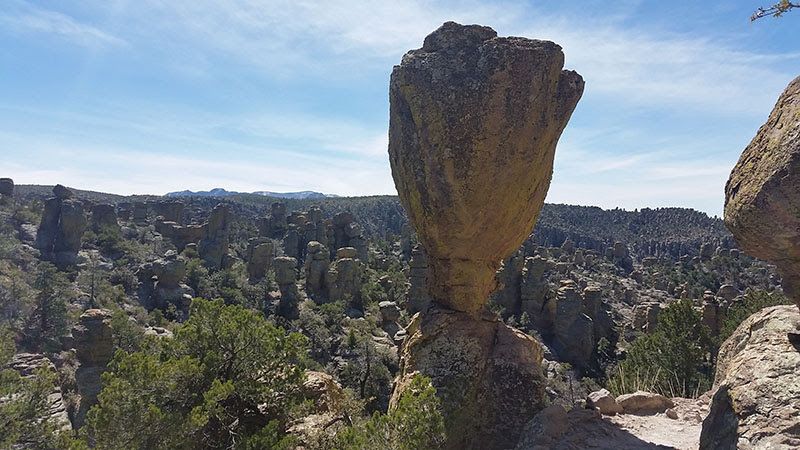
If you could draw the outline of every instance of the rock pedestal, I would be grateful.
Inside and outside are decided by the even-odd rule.
[[[508,326],[492,316],[477,320],[467,313],[436,307],[424,315],[417,314],[406,328],[408,335],[402,349],[400,374],[391,399],[391,407],[395,406],[403,391],[417,372],[429,377],[437,390],[437,397],[441,400],[447,429],[447,449],[505,449],[514,447],[525,424],[539,411],[545,407],[545,381],[542,375],[541,363],[543,355],[542,346],[532,337]]]
[[[486,300],[495,287],[495,274],[502,260],[519,247],[532,231],[550,183],[556,143],[583,91],[583,80],[576,72],[562,70],[564,58],[559,46],[551,42],[512,37],[501,38],[491,28],[447,22],[427,37],[422,48],[408,52],[391,74],[389,152],[393,178],[401,201],[428,257],[427,288],[436,306],[413,318],[402,352],[401,372],[391,400],[395,403],[417,371],[431,378],[444,405],[448,448],[513,448],[524,426],[544,405],[544,384],[541,368],[542,350],[536,340],[484,315]]]

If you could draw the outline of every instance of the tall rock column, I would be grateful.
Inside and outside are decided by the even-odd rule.
[[[430,377],[443,403],[447,432],[447,448],[513,448],[525,423],[544,407],[544,383],[541,372],[542,347],[531,337],[509,327],[487,313],[484,306],[495,285],[494,277],[502,259],[518,248],[532,230],[549,186],[556,143],[581,95],[584,83],[579,74],[562,70],[564,58],[559,46],[551,42],[514,37],[498,37],[492,28],[448,22],[426,37],[422,48],[408,52],[391,75],[389,150],[392,173],[398,194],[428,258],[428,290],[436,305],[412,321],[402,352],[401,372],[391,401],[394,405],[416,372]]]
[[[730,230],[740,248],[752,256],[773,261],[781,274],[783,290],[800,308],[800,76],[792,81],[779,98],[767,121],[742,153],[728,180],[725,190],[726,196],[724,216],[726,225]]]

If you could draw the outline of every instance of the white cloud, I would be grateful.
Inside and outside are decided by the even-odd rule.
[[[10,31],[18,33],[42,33],[51,34],[85,47],[101,47],[111,45],[122,45],[126,43],[119,38],[96,27],[78,21],[67,15],[35,6],[23,1],[12,0],[0,14],[0,25]]]

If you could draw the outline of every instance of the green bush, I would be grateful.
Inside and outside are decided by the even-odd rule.
[[[630,348],[626,358],[618,364],[616,372],[608,384],[609,390],[616,395],[642,390],[673,397],[695,397],[709,388],[711,368],[710,359],[712,345],[709,328],[701,323],[701,314],[694,309],[691,300],[683,299],[662,310],[658,317],[658,324],[654,333],[637,339]]]
[[[103,389],[98,398],[99,403],[90,410],[88,418],[88,435],[98,448],[154,449],[213,448],[276,448],[289,444],[284,432],[290,410],[301,401],[300,389],[304,376],[302,362],[306,349],[306,340],[302,335],[286,333],[266,322],[261,315],[238,306],[226,306],[222,300],[210,301],[195,299],[191,306],[190,318],[176,333],[173,340],[162,340],[161,350],[157,353],[142,351],[129,354],[117,352],[108,372],[103,374]]]
[[[435,391],[428,378],[417,375],[413,379],[408,389],[404,392],[395,409],[386,414],[375,412],[370,420],[359,426],[350,427],[339,435],[339,444],[336,448],[344,450],[371,450],[376,449],[399,450],[417,450],[438,449],[443,445],[445,436],[444,421],[439,410],[440,404]]]

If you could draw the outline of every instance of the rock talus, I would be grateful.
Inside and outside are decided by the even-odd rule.
[[[408,52],[393,70],[390,83],[390,113],[389,150],[392,173],[399,197],[428,255],[430,292],[434,300],[453,309],[476,315],[494,287],[493,279],[502,259],[518,247],[532,230],[549,186],[557,141],[583,91],[583,79],[575,72],[562,70],[564,57],[560,47],[552,42],[513,37],[498,37],[491,28],[472,25],[467,27],[449,21],[427,37],[422,48]]]
[[[502,260],[518,248],[533,228],[550,183],[556,143],[583,91],[583,79],[575,72],[562,70],[564,57],[559,46],[551,42],[512,37],[498,37],[492,28],[447,22],[427,37],[421,49],[409,51],[391,73],[389,151],[393,177],[400,198],[427,257],[427,290],[433,302],[411,321],[402,350],[401,368],[391,400],[395,404],[416,372],[431,378],[443,405],[447,436],[446,449],[513,449],[525,424],[544,408],[545,389],[541,366],[543,350],[535,339],[506,325],[486,312],[484,305],[496,286],[495,274]]]
[[[767,121],[742,153],[726,184],[725,221],[741,249],[752,256],[773,261],[781,274],[784,291],[800,306],[800,210],[800,76],[791,82],[779,98]]]

